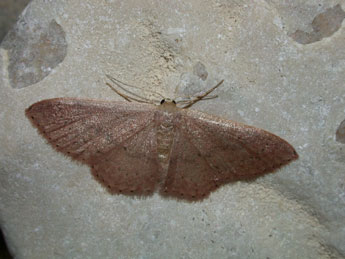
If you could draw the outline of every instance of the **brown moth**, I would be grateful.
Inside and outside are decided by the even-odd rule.
[[[157,105],[153,105],[153,101],[147,99],[125,89],[117,79],[108,76],[109,79],[123,90],[125,94],[107,84],[129,102],[89,100],[70,98],[57,98],[40,101],[26,109],[26,115],[41,134],[56,150],[91,167],[92,174],[110,193],[143,196],[151,195],[157,191],[164,196],[190,200],[201,200],[222,185],[233,181],[253,179],[271,172],[299,157],[291,145],[276,135],[260,129],[192,110],[186,109],[199,100],[210,98],[208,94],[218,87],[223,81],[202,95],[179,101],[164,99]],[[182,108],[177,106],[183,104]]]

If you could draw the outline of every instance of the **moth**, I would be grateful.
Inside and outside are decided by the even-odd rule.
[[[93,100],[70,98],[57,98],[40,101],[26,109],[26,115],[44,138],[58,151],[73,159],[89,166],[94,177],[98,181],[112,194],[119,194],[145,196],[158,192],[163,196],[192,201],[202,200],[219,187],[230,182],[253,179],[277,169],[298,158],[296,151],[288,142],[273,134],[261,129],[193,110],[187,109],[198,101],[213,98],[209,94],[222,84],[223,80],[204,93],[187,99],[173,100],[162,97],[160,101],[146,99],[125,88],[124,83],[112,77],[107,76],[117,87],[107,83],[114,91],[124,98],[127,102]]]

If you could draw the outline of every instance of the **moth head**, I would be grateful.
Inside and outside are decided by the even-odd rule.
[[[165,98],[161,100],[160,104],[163,105],[164,104],[166,105],[169,104],[167,105],[171,104],[175,106],[176,104],[175,100],[169,98]]]

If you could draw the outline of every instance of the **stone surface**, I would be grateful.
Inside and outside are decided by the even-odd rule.
[[[2,0],[0,4],[0,42],[1,42],[9,30],[17,20],[17,18],[26,6],[30,1],[31,0]]]
[[[13,88],[22,88],[36,83],[44,79],[59,64],[63,61],[67,53],[67,45],[64,32],[60,25],[54,20],[46,22],[31,22],[31,16],[29,11],[23,15],[11,31],[6,36],[1,45],[7,51],[8,57],[8,66],[7,70],[10,84]]]
[[[345,13],[341,8],[340,4],[339,4],[332,8],[329,8],[323,12],[317,15],[313,20],[311,24],[313,30],[310,32],[306,32],[301,30],[297,30],[290,35],[293,39],[302,44],[309,44],[318,41],[322,40],[323,38],[332,36],[336,32],[338,31],[345,17]]]
[[[336,140],[341,143],[345,144],[345,120],[343,120],[340,124],[338,128],[337,127],[336,136]]]
[[[22,77],[24,88],[14,87],[10,74],[24,72],[11,69],[11,54],[8,47],[17,43],[9,41],[0,48],[0,101],[1,105],[0,122],[0,222],[11,252],[18,258],[262,258],[345,258],[345,146],[336,140],[336,131],[344,117],[345,97],[344,87],[345,73],[344,22],[335,30],[313,43],[303,44],[290,35],[297,31],[313,32],[313,19],[338,5],[340,1],[256,1],[194,0],[182,2],[170,1],[45,1],[32,1],[23,15],[29,26],[49,24],[52,20],[64,31],[68,50],[66,57],[46,75],[34,82]],[[284,138],[295,147],[300,156],[299,160],[273,174],[251,182],[238,182],[219,189],[203,202],[191,203],[165,199],[157,195],[144,199],[109,195],[92,177],[87,167],[79,165],[54,151],[39,135],[24,116],[24,109],[38,100],[56,97],[71,97],[122,100],[105,85],[107,73],[120,80],[147,89],[158,91],[169,97],[189,95],[206,89],[222,79],[226,82],[217,92],[218,98],[200,102],[192,108],[265,129]],[[46,47],[38,44],[39,52]],[[345,11],[344,2],[338,6]],[[44,64],[46,54],[40,57]],[[59,57],[47,55],[53,60]]]

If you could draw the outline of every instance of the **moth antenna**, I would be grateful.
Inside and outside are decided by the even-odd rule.
[[[110,76],[111,75],[106,74],[106,75],[110,81],[111,81],[123,90],[137,97],[144,98],[130,91],[122,86],[121,85],[121,84],[128,87],[136,89],[147,92],[157,95],[162,99],[164,98],[164,96],[158,92],[148,89],[146,89],[139,87],[126,83],[123,82],[115,78]]]
[[[134,101],[141,103],[155,104],[155,103],[159,102],[158,100],[154,99],[151,100],[138,95],[129,91],[120,85],[115,81],[113,81],[116,85],[124,91],[129,93],[137,97],[137,98],[131,96],[126,94],[122,93],[111,85],[112,84],[107,83],[105,84],[109,87],[116,93],[122,97],[127,101],[129,102]]]
[[[178,100],[174,100],[177,101],[175,102],[179,104],[180,103],[189,103],[191,101],[192,97],[185,97],[187,98],[182,98]],[[213,99],[218,97],[218,95],[214,95],[210,96],[207,96],[202,99],[203,100],[208,100]]]
[[[218,97],[217,95],[213,96],[206,97],[208,96],[208,95],[221,85],[224,81],[225,80],[221,80],[219,83],[204,93],[203,93],[200,95],[192,97],[190,101],[186,106],[182,107],[183,109],[191,107],[192,105],[201,100],[213,99],[214,98]]]

